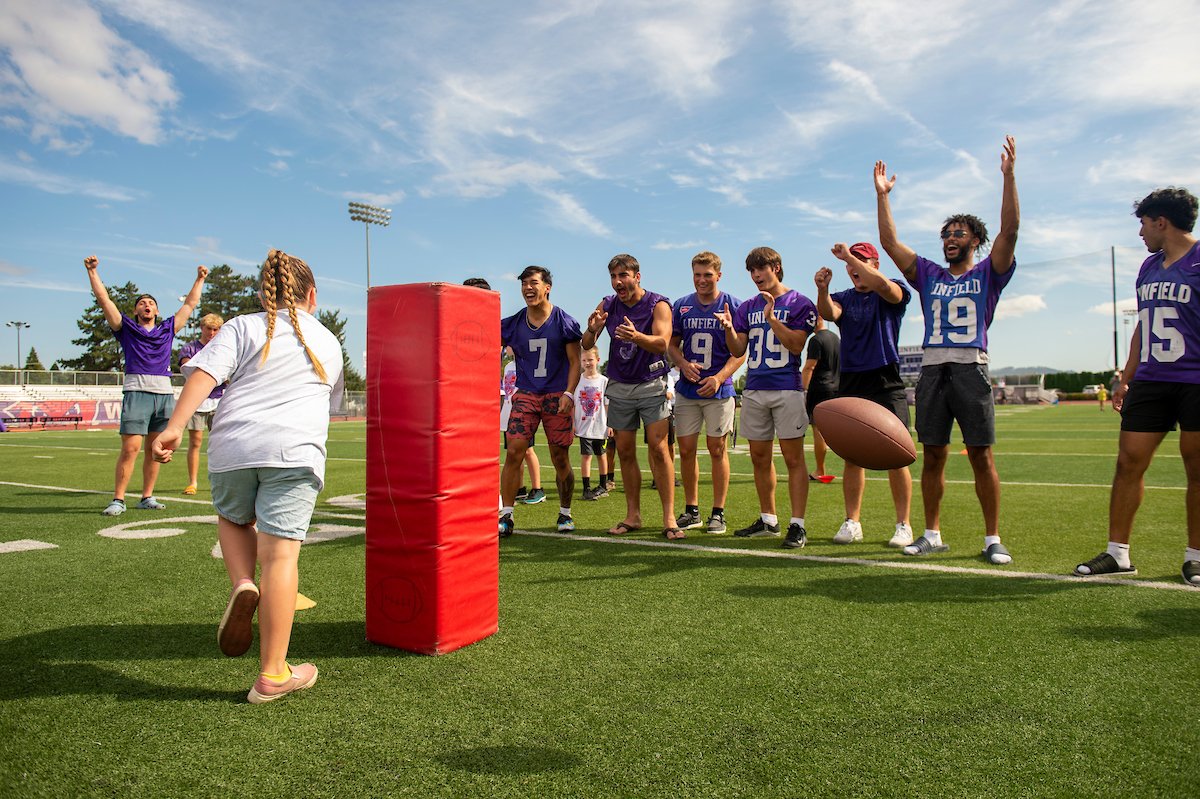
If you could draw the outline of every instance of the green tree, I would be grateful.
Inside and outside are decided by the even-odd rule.
[[[231,267],[225,264],[211,267],[205,285],[198,311],[200,317],[209,313],[216,313],[227,321],[235,316],[263,311],[257,293],[260,278],[235,273]]]
[[[341,345],[342,352],[345,389],[349,391],[365,391],[365,378],[355,370],[351,363],[345,348],[345,328],[347,320],[341,318],[338,310],[319,310],[317,316],[319,321],[331,332],[335,335]]]
[[[41,362],[35,348],[32,346],[25,360],[24,367],[25,370],[38,370],[45,371],[45,367]]]
[[[80,357],[72,359],[61,359],[63,368],[86,371],[120,371],[122,364],[120,348],[95,298],[76,323],[82,334],[80,338],[72,340],[72,344],[82,347],[84,351]],[[132,312],[136,297],[143,292],[133,283],[128,281],[120,286],[107,286],[108,294],[119,310],[125,313]]]

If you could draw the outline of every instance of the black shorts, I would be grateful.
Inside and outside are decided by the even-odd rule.
[[[841,372],[839,386],[839,396],[847,396],[867,399],[888,409],[908,428],[910,424],[910,416],[904,383],[900,377],[898,364],[889,364],[880,368],[863,372]]]
[[[1121,415],[1121,430],[1131,432],[1164,433],[1173,431],[1177,424],[1183,431],[1190,432],[1200,431],[1200,384],[1167,382],[1163,381],[1136,381],[1130,384],[1122,406]]]
[[[810,389],[805,391],[805,408],[810,420],[813,418],[813,411],[816,405],[827,400],[835,398],[840,395],[838,391],[832,391],[827,388],[819,386],[810,386]]]
[[[674,417],[672,415],[668,417],[668,434],[667,436],[668,446],[674,446],[675,442],[675,434]],[[643,440],[645,444],[648,444],[648,433],[644,429],[643,436]]]
[[[531,448],[536,445],[536,431],[530,435],[528,446]],[[506,450],[507,448],[507,432],[502,432],[503,441],[503,445]]]
[[[581,455],[594,455],[599,456],[605,454],[605,439],[594,439],[579,437],[580,449]]]
[[[923,367],[916,388],[916,428],[919,442],[932,446],[945,446],[949,444],[954,422],[958,422],[964,444],[969,447],[984,447],[993,445],[995,440],[993,396],[987,364],[946,363]]]

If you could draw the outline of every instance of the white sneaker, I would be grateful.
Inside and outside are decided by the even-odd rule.
[[[838,531],[832,539],[835,544],[847,544],[862,541],[863,537],[861,525],[858,521],[847,519],[842,524]]]
[[[901,548],[913,544],[913,535],[912,530],[909,524],[901,522],[896,525],[895,533],[889,541],[887,545],[890,547]]]

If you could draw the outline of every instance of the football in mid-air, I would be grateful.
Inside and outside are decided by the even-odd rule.
[[[814,409],[814,422],[830,448],[845,461],[871,470],[887,470],[905,467],[916,461],[916,450],[911,435],[904,425],[891,411],[872,401],[856,397],[839,397],[819,403]]]

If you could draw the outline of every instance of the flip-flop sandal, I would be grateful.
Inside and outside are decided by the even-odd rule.
[[[664,529],[662,535],[668,540],[678,540],[686,538],[686,533],[678,527],[670,527]]]
[[[623,521],[608,530],[608,534],[616,536],[624,535],[641,529],[641,526],[631,525]]]

